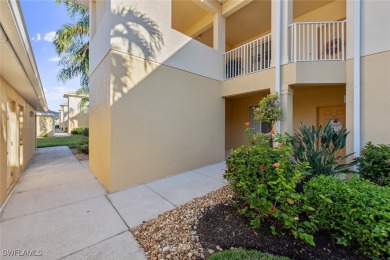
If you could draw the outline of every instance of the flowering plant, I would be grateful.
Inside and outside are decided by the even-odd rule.
[[[301,225],[311,226],[310,222],[301,222],[299,216],[303,209],[303,195],[294,189],[302,179],[303,172],[307,165],[306,163],[295,164],[291,159],[292,146],[287,137],[283,137],[279,135],[275,135],[275,139],[281,146],[273,147],[269,145],[269,139],[263,134],[256,134],[256,143],[241,147],[231,152],[227,160],[227,169],[224,177],[230,182],[237,198],[234,203],[240,210],[241,213],[247,216],[251,219],[251,225],[256,228],[260,226],[264,220],[271,222],[271,229],[273,233],[282,233],[287,231],[291,232],[294,236],[299,237],[314,245],[313,237],[305,232]]]

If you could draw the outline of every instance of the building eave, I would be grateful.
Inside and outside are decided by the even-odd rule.
[[[7,0],[0,3],[1,12],[0,23],[1,26],[0,31],[2,49],[1,62],[8,65],[1,67],[0,74],[27,102],[37,110],[41,110],[46,111],[48,108],[42,85],[28,34],[23,17],[22,10],[19,1],[13,0]]]

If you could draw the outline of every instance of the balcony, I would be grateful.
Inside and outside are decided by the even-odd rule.
[[[334,21],[332,22],[306,22],[294,23],[289,26],[289,37],[290,41],[289,62],[312,61],[336,61],[345,60],[345,53],[346,25],[346,21]]]
[[[264,36],[239,47],[229,51],[224,54],[224,62],[225,66],[224,77],[225,80],[230,79],[260,71],[267,69],[271,66],[271,33]]]
[[[291,24],[288,29],[289,43],[289,63],[317,61],[340,61],[345,60],[346,54],[346,21],[333,21],[331,22],[301,22]],[[225,53],[223,58],[225,66],[224,75],[225,80],[231,79],[267,69],[271,67],[271,33],[262,37],[229,51]]]

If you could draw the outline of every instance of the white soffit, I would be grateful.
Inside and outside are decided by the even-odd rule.
[[[31,105],[38,110],[47,110],[47,105],[39,75],[30,43],[29,38],[24,22],[19,2],[12,0],[0,1],[0,8],[1,12],[0,21],[1,26],[0,31],[0,75]]]

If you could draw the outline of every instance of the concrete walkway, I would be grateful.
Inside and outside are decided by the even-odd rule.
[[[58,128],[56,128],[55,131],[54,136],[57,137],[67,137],[71,136],[70,134],[65,132],[62,130]]]
[[[2,250],[42,250],[43,255],[38,259],[145,259],[144,253],[129,231],[129,229],[164,212],[225,185],[227,181],[223,180],[224,163],[216,164],[114,193],[108,194],[92,174],[73,155],[68,147],[39,148],[35,157],[26,170],[1,213],[0,242]],[[23,257],[23,259],[30,259],[35,257]],[[3,251],[1,259],[9,259],[3,256]]]

